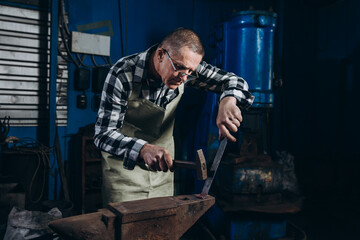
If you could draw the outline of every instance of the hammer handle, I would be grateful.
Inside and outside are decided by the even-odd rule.
[[[196,163],[194,162],[179,160],[173,160],[173,163],[175,167],[185,168],[196,169]]]

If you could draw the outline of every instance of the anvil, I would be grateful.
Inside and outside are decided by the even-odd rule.
[[[205,196],[204,198],[200,198],[194,195],[180,195],[171,197],[162,197],[108,204],[107,208],[101,209],[97,212],[60,219],[50,222],[49,227],[66,240],[92,240],[143,239],[159,240],[168,239],[179,239],[215,202],[215,198],[209,195]]]

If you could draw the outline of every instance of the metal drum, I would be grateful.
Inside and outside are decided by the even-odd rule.
[[[263,11],[242,11],[237,13],[228,21],[218,26],[216,35],[217,39],[218,54],[215,60],[219,66],[242,77],[248,82],[250,90],[255,95],[255,101],[252,107],[272,107],[273,101],[272,85],[273,73],[273,56],[274,32],[276,25],[276,20],[277,14],[273,12]]]
[[[269,155],[257,155],[255,156],[249,156],[234,158],[229,156],[222,161],[218,170],[218,174],[217,185],[223,190],[233,194],[257,194],[259,195],[275,193],[281,193],[283,190],[283,166],[273,162]]]

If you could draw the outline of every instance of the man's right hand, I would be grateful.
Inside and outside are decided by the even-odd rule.
[[[147,143],[143,147],[140,151],[140,156],[145,162],[148,166],[155,170],[160,171],[166,172],[170,169],[172,172],[173,170],[173,160],[169,152],[166,148],[161,147]]]

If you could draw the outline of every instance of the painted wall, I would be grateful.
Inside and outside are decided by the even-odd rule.
[[[200,0],[170,1],[153,0],[122,1],[68,0],[65,7],[69,13],[69,23],[70,31],[81,25],[110,19],[114,34],[111,38],[111,58],[113,63],[122,56],[141,51],[158,42],[170,31],[181,26],[194,29],[202,38],[206,51],[205,60],[210,61],[214,57],[215,51],[213,47],[213,31],[215,24],[228,19],[234,11],[247,10],[251,3],[258,10],[269,10],[269,3],[278,14],[278,26],[276,30],[275,49],[275,79],[283,79],[283,88],[275,88],[275,100],[273,112],[272,143],[273,150],[285,150],[296,156],[300,181],[308,193],[321,193],[315,189],[323,189],[327,194],[336,191],[350,191],[360,196],[359,189],[353,189],[356,178],[356,171],[360,157],[357,137],[360,132],[357,126],[360,118],[356,108],[360,101],[356,94],[359,90],[359,54],[360,30],[356,24],[360,19],[356,12],[360,5],[356,0],[287,1],[283,0],[269,1]],[[82,127],[95,122],[96,110],[92,105],[94,94],[90,89],[85,91],[88,101],[86,109],[76,108],[76,95],[83,93],[74,90],[74,65],[70,63],[68,102],[69,115],[68,126],[60,128],[60,140],[64,161],[69,159],[69,139]],[[36,128],[12,128],[9,134],[36,138]],[[122,36],[121,40],[119,5],[121,10]],[[89,59],[84,59],[87,64],[91,63]]]
[[[200,35],[206,50],[205,61],[211,61],[214,56],[213,36],[213,32],[215,24],[228,19],[234,11],[247,10],[251,4],[256,8],[268,10],[269,6],[268,1],[237,1],[229,0],[225,1],[215,0],[186,0],[181,2],[173,0],[156,0],[152,1],[142,0],[135,1],[123,0],[110,0],[106,1],[86,0],[65,0],[65,7],[68,14],[70,31],[77,31],[77,27],[87,24],[110,20],[113,33],[111,37],[111,59],[113,64],[123,56],[142,51],[154,44],[159,42],[164,36],[174,29],[180,27],[185,27],[193,29]],[[84,91],[76,91],[74,87],[74,78],[75,64],[69,64],[68,105],[68,127],[59,127],[60,142],[62,154],[64,161],[68,161],[73,153],[69,151],[72,137],[82,128],[95,122],[97,112],[94,101],[95,94],[89,89]],[[38,129],[31,127],[15,127],[10,130],[9,135],[21,137],[29,137],[37,139]],[[76,107],[76,99],[78,95],[84,93],[87,98],[87,106],[84,110]],[[96,33],[109,30],[108,27],[86,31],[89,33]],[[88,56],[83,62],[88,65],[93,65]],[[57,178],[57,192],[59,192],[60,180]],[[48,195],[56,198],[59,195],[52,192]],[[105,63],[100,59],[96,58],[98,64]]]

